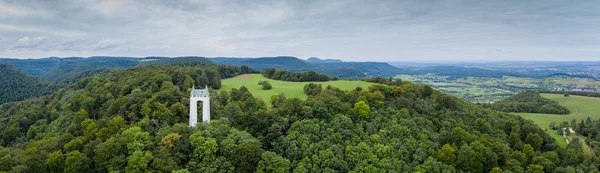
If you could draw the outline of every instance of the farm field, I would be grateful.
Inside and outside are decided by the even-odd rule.
[[[460,77],[440,76],[432,74],[428,74],[424,75],[398,75],[395,77],[421,84],[426,84],[441,91],[471,102],[480,102],[485,103],[498,101],[519,92],[526,90],[550,90],[556,88],[568,88],[572,87],[579,88],[598,88],[600,85],[600,81],[595,79],[561,76],[556,76],[541,78],[529,78],[506,76],[501,78],[487,77]]]
[[[513,113],[524,118],[532,120],[542,128],[549,128],[550,123],[554,121],[557,124],[566,121],[570,123],[574,118],[578,122],[587,119],[588,116],[592,119],[596,119],[600,118],[600,98],[591,97],[575,96],[565,97],[560,94],[540,94],[544,97],[554,100],[558,102],[569,109],[571,113],[567,115],[546,114],[524,113]],[[547,133],[554,137],[560,145],[566,146],[566,143],[562,137],[559,133],[553,130],[548,129]]]
[[[357,87],[367,88],[373,84],[368,82],[360,81],[352,81],[344,80],[321,82],[290,82],[278,80],[274,80],[267,78],[260,74],[246,74],[231,78],[222,80],[222,87],[217,91],[223,91],[221,90],[229,91],[233,88],[239,88],[244,85],[255,97],[263,99],[270,106],[270,97],[275,94],[284,93],[287,98],[295,98],[306,99],[307,97],[303,91],[304,86],[309,83],[314,83],[321,84],[324,88],[328,85],[339,88],[343,90],[351,90]],[[261,86],[257,84],[261,81],[268,81],[272,84],[273,88],[269,90],[263,90]]]

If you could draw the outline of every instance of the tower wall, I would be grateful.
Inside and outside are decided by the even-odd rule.
[[[198,117],[197,113],[198,113],[197,107],[197,103],[198,101],[202,101],[203,102],[202,119],[203,122],[208,123],[210,122],[210,97],[207,96],[193,97],[193,95],[190,99],[190,103],[189,124],[190,127],[195,127],[198,121]]]

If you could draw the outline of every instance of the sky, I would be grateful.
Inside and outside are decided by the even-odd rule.
[[[512,0],[375,0],[277,1],[177,0],[43,0],[0,0],[0,57],[21,58],[61,57],[76,56],[131,56],[135,57],[156,56],[254,57],[271,56],[294,56],[304,59],[309,57],[334,58],[349,61],[508,61],[531,60],[566,61],[580,60],[587,61],[600,61],[600,1],[588,0],[546,0],[534,1]]]

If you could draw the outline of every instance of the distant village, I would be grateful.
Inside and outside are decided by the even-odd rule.
[[[564,91],[569,92],[600,92],[600,88],[580,88],[573,87],[569,88],[555,88],[550,91],[560,91],[560,92]]]
[[[600,72],[596,71],[579,71],[577,72],[568,72],[567,74],[575,76],[588,76],[596,79],[600,78]]]

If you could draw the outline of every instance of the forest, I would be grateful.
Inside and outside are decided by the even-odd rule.
[[[0,64],[0,104],[10,102],[16,101],[20,101],[25,99],[37,97],[45,95],[50,94],[55,91],[62,87],[62,84],[44,80],[36,78],[15,68],[5,64]]]
[[[507,112],[537,113],[554,114],[568,114],[571,112],[567,108],[561,105],[557,102],[540,96],[540,91],[527,91],[525,92],[521,92],[502,100],[492,104],[480,104],[487,107],[497,110]]]
[[[219,92],[211,91],[211,123],[192,128],[187,125],[190,87],[207,85],[212,88],[220,88],[220,79],[236,76],[244,72],[240,67],[199,64],[182,64],[163,66],[143,66],[87,77],[48,96],[0,105],[0,171],[21,172],[296,172],[548,172],[597,172],[598,159],[583,155],[576,142],[564,148],[557,146],[554,139],[531,121],[509,114],[480,107],[424,86],[405,81],[398,85],[375,84],[368,88],[345,91],[329,86],[311,85],[308,99],[286,98],[285,94],[273,95],[270,104],[254,97],[245,87]]]
[[[296,82],[316,82],[323,81],[338,80],[338,77],[329,77],[328,75],[322,74],[317,74],[317,73],[313,71],[303,72],[294,72],[282,70],[271,68],[264,68],[261,73],[264,76],[271,79],[278,80]]]

